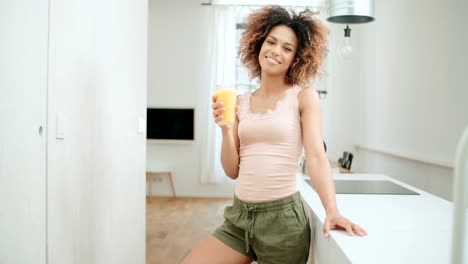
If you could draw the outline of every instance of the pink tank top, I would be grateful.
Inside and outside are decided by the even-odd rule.
[[[274,111],[267,113],[251,113],[250,108],[250,100],[251,92],[244,93],[239,98],[239,109],[238,116],[239,120],[238,133],[240,144],[240,155],[239,174],[235,188],[235,193],[238,198],[244,201],[256,202],[277,200],[297,192],[296,176],[299,169],[300,159],[303,153],[302,131],[301,127],[297,96],[302,88],[298,86],[294,86],[286,91],[285,97],[278,102]]]

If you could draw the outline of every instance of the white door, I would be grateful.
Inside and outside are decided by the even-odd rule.
[[[0,1],[0,264],[46,264],[46,143],[47,89],[48,29],[48,0],[15,0],[13,1]]]

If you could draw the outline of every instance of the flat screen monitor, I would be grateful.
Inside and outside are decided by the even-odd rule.
[[[147,139],[156,140],[194,140],[194,109],[170,108],[147,108]]]

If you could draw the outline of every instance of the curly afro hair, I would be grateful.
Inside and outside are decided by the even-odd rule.
[[[286,83],[299,85],[303,87],[309,87],[309,83],[310,79],[316,77],[319,72],[320,66],[326,55],[328,30],[324,25],[314,18],[312,13],[307,9],[297,14],[292,10],[288,12],[285,8],[274,5],[264,7],[254,12],[248,16],[248,22],[245,30],[241,38],[238,53],[240,60],[247,68],[250,72],[251,79],[261,78],[261,68],[258,58],[261,47],[266,37],[272,28],[279,25],[284,25],[292,29],[295,33],[298,40],[298,45],[293,64],[289,69],[286,76]]]

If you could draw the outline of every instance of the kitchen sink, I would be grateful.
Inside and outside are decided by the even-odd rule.
[[[370,194],[393,195],[419,195],[419,193],[406,188],[391,181],[385,180],[334,180],[336,194]],[[306,179],[306,181],[315,191],[315,189],[310,179]]]

